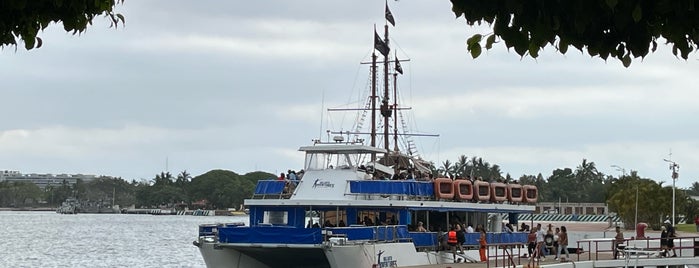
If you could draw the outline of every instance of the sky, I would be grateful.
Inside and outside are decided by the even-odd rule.
[[[324,112],[331,107],[357,107],[367,92],[368,66],[359,63],[371,60],[374,26],[381,32],[384,24],[384,1],[344,1],[154,1],[127,1],[115,9],[126,17],[126,27],[110,28],[108,19],[98,16],[86,32],[76,36],[64,31],[62,25],[52,25],[38,35],[44,40],[42,48],[27,51],[22,48],[5,47],[0,54],[0,170],[17,170],[23,173],[84,174],[115,176],[130,180],[149,180],[164,170],[176,174],[185,170],[195,176],[214,169],[226,169],[242,174],[258,170],[273,173],[302,169],[303,155],[297,147],[311,144],[312,139],[327,138],[326,130],[350,130],[357,114]],[[412,0],[388,2],[397,24],[390,27],[390,44],[402,62],[405,74],[398,77],[401,106],[413,108],[404,111],[412,132],[439,134],[439,137],[414,137],[422,158],[441,164],[462,155],[480,157],[515,177],[526,174],[549,176],[555,168],[576,168],[585,159],[594,162],[600,172],[616,176],[633,171],[644,177],[671,184],[669,165],[662,159],[670,159],[680,165],[677,187],[688,187],[699,178],[699,111],[697,86],[699,66],[697,54],[690,54],[690,60],[677,59],[661,41],[658,51],[626,68],[617,60],[605,61],[571,49],[564,56],[547,46],[537,59],[522,58],[500,43],[473,60],[466,49],[466,39],[475,33],[490,34],[488,27],[471,27],[452,13],[450,1]]]

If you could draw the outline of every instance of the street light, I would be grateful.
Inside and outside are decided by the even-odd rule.
[[[638,184],[636,184],[636,191],[635,210],[635,216],[634,229],[636,225],[637,227],[638,221],[638,193],[639,189],[638,188]],[[618,171],[620,171],[622,172],[622,176],[626,176],[625,170],[624,168],[617,165],[610,165]]]
[[[614,168],[618,171],[621,171],[622,172],[622,176],[626,176],[626,173],[624,168],[617,165],[612,165],[610,166]]]
[[[670,163],[669,169],[672,171],[673,188],[672,189],[672,224],[674,227],[675,223],[675,182],[678,177],[679,165],[673,161],[666,159],[662,159],[666,162]]]

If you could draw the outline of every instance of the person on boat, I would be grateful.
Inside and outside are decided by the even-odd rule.
[[[288,172],[287,176],[288,180],[295,184],[299,183],[298,182],[298,178],[294,170],[288,170]]]
[[[364,216],[363,221],[364,225],[367,226],[372,226],[374,225],[373,221],[368,217],[370,216]]]
[[[286,180],[285,179],[285,174],[282,172],[278,178],[277,180],[282,181]]]
[[[338,227],[346,227],[346,222],[345,224],[344,220],[340,220],[338,224]]]
[[[566,255],[565,260],[569,260],[570,259],[568,249],[568,242],[569,244],[568,238],[567,229],[565,226],[561,226],[561,231],[558,236],[559,236],[559,242],[560,252],[556,252],[559,254],[563,251]]]
[[[336,227],[336,226],[332,224],[329,220],[326,220],[324,224],[324,227]]]
[[[456,251],[458,242],[457,238],[457,234],[456,230],[454,226],[452,226],[450,230],[447,234],[447,243],[451,250],[453,254],[454,261],[457,262],[456,255]]]
[[[520,230],[518,231],[523,232],[528,232],[529,230],[528,226],[523,222],[521,225]]]
[[[479,249],[480,260],[481,262],[485,262],[487,261],[486,252],[487,246],[486,233],[485,229],[480,229]]]
[[[615,239],[613,245],[613,258],[616,259],[617,259],[619,251],[619,246],[624,243],[624,238],[619,226],[616,226],[615,230],[616,232]]]
[[[510,223],[506,223],[508,224],[505,224],[504,228],[503,228],[506,233],[512,233],[515,231],[512,229],[512,225]]]
[[[696,226],[696,230],[699,234],[699,215],[697,215],[696,217],[695,215],[694,222]]]
[[[455,225],[455,229],[457,233],[457,246],[459,250],[460,253],[463,253],[463,246],[462,246],[465,242],[465,232],[460,223],[458,221]]]
[[[665,220],[665,222],[667,230],[668,235],[667,240],[668,254],[671,249],[673,253],[672,257],[677,257],[677,256],[674,245],[674,237],[676,237],[676,234],[674,226],[672,226],[672,224],[669,220]]]
[[[473,229],[472,224],[468,224],[466,229],[466,233],[474,233],[474,227]]]
[[[419,221],[416,229],[417,232],[427,232],[427,229],[423,226],[423,222]]]

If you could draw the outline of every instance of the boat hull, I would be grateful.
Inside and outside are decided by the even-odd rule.
[[[379,267],[403,267],[419,265],[454,263],[453,253],[446,251],[437,252],[431,251],[416,251],[414,244],[408,242],[402,243],[373,243],[323,246],[319,245],[260,244],[256,245],[244,244],[220,244],[202,241],[198,246],[208,268],[232,267],[237,268],[274,268],[281,267],[340,268],[371,267],[375,265]],[[464,259],[464,255],[459,254],[456,258]]]
[[[303,267],[316,268],[328,268],[332,267],[329,263],[322,248],[317,245],[303,246],[305,245],[268,244],[264,245],[236,244],[218,244],[211,242],[204,242],[199,245],[199,249],[208,268],[220,268],[224,267],[245,268],[267,268],[284,267],[299,268]]]

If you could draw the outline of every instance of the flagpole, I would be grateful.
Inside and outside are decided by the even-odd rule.
[[[377,87],[377,56],[374,50],[372,54],[371,76],[372,82],[371,91],[371,128],[370,145],[375,148],[376,144],[376,111]],[[376,161],[376,153],[371,153],[372,162]],[[374,32],[376,37],[376,27],[374,24]]]

